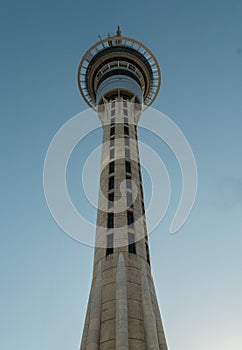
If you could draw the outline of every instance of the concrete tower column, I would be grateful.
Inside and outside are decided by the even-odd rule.
[[[81,346],[81,350],[167,350],[166,342],[151,275],[149,249],[146,222],[141,169],[138,146],[137,125],[143,109],[152,103],[158,92],[160,84],[160,73],[158,64],[150,50],[141,43],[133,39],[122,37],[119,28],[116,36],[102,40],[89,49],[81,61],[78,74],[80,91],[87,103],[97,111],[103,130],[103,143],[100,176],[99,204],[96,225],[96,245],[94,257],[93,278]]]

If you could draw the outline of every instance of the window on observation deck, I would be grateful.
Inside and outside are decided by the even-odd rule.
[[[107,234],[107,242],[106,255],[114,254],[113,253],[113,234],[109,234],[108,236]]]
[[[135,238],[134,234],[130,233],[128,233],[128,249],[129,253],[136,254]]]

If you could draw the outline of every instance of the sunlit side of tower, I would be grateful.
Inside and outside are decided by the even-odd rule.
[[[103,141],[100,180],[99,205],[97,216],[96,243],[92,283],[80,350],[107,350],[111,349],[126,350],[167,350],[167,347],[151,272],[141,173],[137,134],[137,125],[143,109],[151,105],[157,95],[160,85],[160,72],[158,64],[155,58],[148,48],[138,41],[122,36],[119,26],[116,35],[99,41],[88,50],[81,61],[78,72],[78,79],[80,91],[88,105],[97,110],[103,129]]]

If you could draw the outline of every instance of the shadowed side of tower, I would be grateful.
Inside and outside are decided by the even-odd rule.
[[[142,110],[152,103],[158,92],[160,84],[160,73],[158,64],[151,52],[142,44],[135,40],[121,36],[119,27],[116,35],[100,41],[90,48],[84,56],[80,64],[78,75],[80,91],[87,103],[97,110],[103,129],[103,141],[100,180],[99,205],[97,214],[96,243],[94,261],[93,278],[80,350],[106,350],[110,349],[127,350],[167,350],[166,342],[151,273],[148,241],[137,135],[137,126]]]

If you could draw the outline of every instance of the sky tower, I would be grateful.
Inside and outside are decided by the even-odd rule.
[[[144,45],[136,40],[122,36],[119,26],[115,36],[109,36],[93,45],[84,55],[79,66],[78,75],[78,82],[80,91],[87,104],[96,110],[102,124],[103,132],[103,139],[99,197],[96,230],[96,242],[92,283],[81,344],[80,350],[167,350],[167,347],[151,272],[141,173],[137,134],[137,125],[143,110],[152,104],[158,93],[160,86],[160,72],[158,63],[149,49]]]

